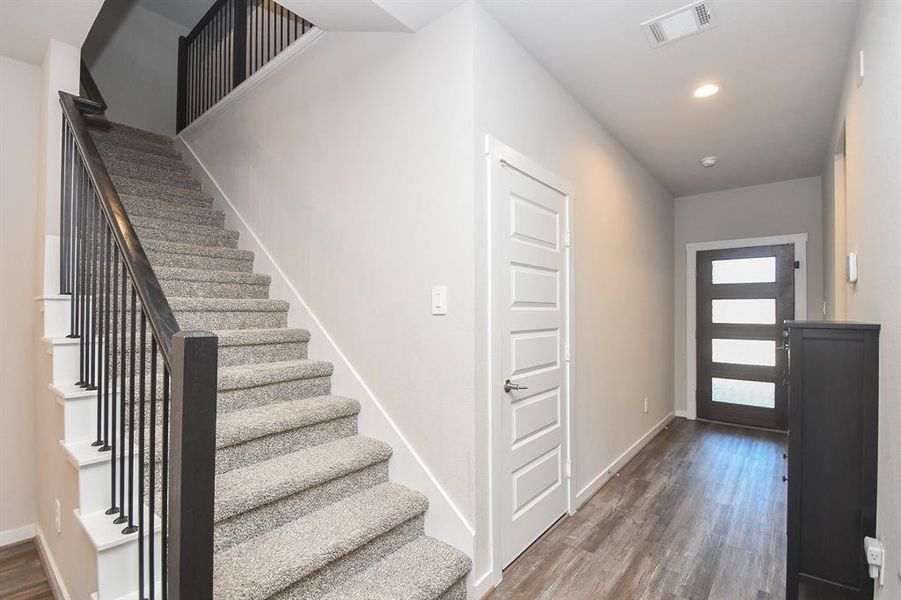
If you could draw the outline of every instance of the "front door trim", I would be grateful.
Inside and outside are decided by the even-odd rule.
[[[492,244],[492,227],[495,196],[493,188],[498,169],[511,167],[558,191],[566,197],[566,260],[567,282],[564,304],[566,308],[566,333],[564,337],[567,390],[564,400],[567,408],[565,424],[567,514],[573,513],[573,465],[574,461],[571,426],[574,391],[575,355],[573,351],[574,295],[573,261],[574,241],[572,233],[573,187],[568,181],[489,135],[486,139],[487,179],[486,233],[487,237],[488,292],[487,296],[488,330],[488,387],[489,509],[491,566],[476,584],[481,590],[487,577],[495,587],[501,582],[503,561],[501,540],[500,497],[502,482],[502,471],[499,464],[502,454],[502,440],[496,428],[500,427],[502,416],[496,379],[501,376],[500,353],[496,351],[495,342],[500,336],[500,320],[497,316],[493,295],[495,291]]]
[[[697,419],[697,348],[696,333],[697,297],[697,253],[701,251],[748,247],[794,244],[795,261],[801,265],[795,271],[794,299],[795,303],[795,320],[807,320],[807,233],[702,242],[686,243],[686,370],[686,410],[683,416],[692,420]]]

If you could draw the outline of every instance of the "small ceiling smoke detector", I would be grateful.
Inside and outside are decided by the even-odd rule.
[[[652,48],[656,48],[710,29],[716,26],[716,22],[708,4],[706,0],[699,0],[688,5],[642,23],[641,26],[645,33]]]
[[[709,83],[700,86],[693,90],[692,95],[696,98],[706,98],[714,95],[718,93],[720,89],[719,85],[715,83]]]
[[[700,160],[701,165],[705,168],[709,168],[714,166],[718,161],[718,157],[714,156],[707,156]]]

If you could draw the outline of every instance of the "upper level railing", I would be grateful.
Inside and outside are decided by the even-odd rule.
[[[134,566],[136,598],[212,599],[216,403],[218,338],[210,332],[182,332],[90,134],[86,116],[103,113],[103,105],[60,91],[59,98],[63,113],[60,240],[60,293],[71,295],[71,338],[79,339],[79,386],[97,392],[95,450],[110,457],[108,518],[137,542],[137,559]]]
[[[181,130],[210,108],[298,38],[311,29],[313,25],[273,0],[218,0],[201,19],[188,35],[179,38],[178,73],[177,128]]]

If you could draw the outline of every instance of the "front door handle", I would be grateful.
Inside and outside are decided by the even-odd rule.
[[[527,386],[523,386],[516,384],[511,383],[511,379],[507,379],[504,384],[504,390],[507,394],[513,390],[527,390],[528,388]]]

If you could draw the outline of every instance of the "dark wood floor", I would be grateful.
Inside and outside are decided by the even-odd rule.
[[[786,486],[782,481],[786,436],[782,434],[676,419],[578,512],[560,521],[509,567],[491,599],[659,599],[774,600],[784,598]]]
[[[53,600],[53,596],[33,539],[0,548],[0,600]]]

